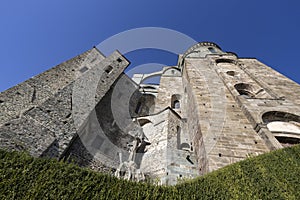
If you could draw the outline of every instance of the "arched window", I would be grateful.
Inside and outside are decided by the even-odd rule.
[[[298,138],[291,137],[275,136],[276,139],[280,142],[283,147],[287,147],[292,146],[298,144],[300,144],[300,139]]]
[[[180,105],[181,107],[180,102],[181,96],[178,94],[174,94],[173,96],[172,94],[171,101],[171,108],[176,109],[180,109]]]
[[[227,71],[226,74],[230,76],[235,76],[236,74],[236,72],[234,71]]]
[[[208,50],[212,53],[217,53],[215,49],[212,47],[208,47]]]
[[[300,143],[300,116],[285,112],[273,111],[271,111],[264,114],[263,113],[262,119],[265,124],[267,124],[267,127],[271,133],[273,133],[274,137],[280,142],[283,147],[289,146]]]
[[[187,143],[183,143],[180,145],[180,149],[183,150],[190,151],[191,149],[189,144]]]
[[[135,109],[135,113],[139,115],[140,116],[145,116],[153,113],[155,108],[155,103],[156,97],[154,95],[150,94],[143,94],[140,98]]]
[[[250,84],[243,83],[239,83],[239,84],[234,85],[235,89],[237,90],[240,95],[244,95],[246,97],[251,98],[255,96],[252,90],[253,90]]]

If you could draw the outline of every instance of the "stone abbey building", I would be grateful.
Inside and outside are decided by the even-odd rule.
[[[199,176],[243,159],[294,144],[300,143],[300,86],[296,83],[254,58],[239,58],[235,53],[225,52],[216,44],[209,42],[201,42],[191,47],[183,54],[178,56],[178,65],[165,67],[160,71],[149,74],[135,74],[131,79],[123,72],[130,62],[117,51],[106,58],[98,49],[94,48],[26,81],[0,93],[0,148],[27,152],[36,157],[50,157],[77,163],[78,165],[133,180],[142,180],[148,177],[157,180],[162,184],[175,184],[179,179]],[[154,76],[160,76],[160,84],[144,84],[145,80]]]

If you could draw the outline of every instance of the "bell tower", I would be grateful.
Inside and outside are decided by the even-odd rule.
[[[187,129],[194,144],[201,171],[208,172],[243,159],[249,156],[256,155],[286,146],[299,143],[300,119],[299,99],[297,97],[300,91],[299,85],[256,59],[252,58],[240,58],[234,53],[222,51],[218,45],[208,42],[202,42],[193,46],[185,52],[179,60],[182,76],[184,91],[183,97],[185,98],[186,107]]]

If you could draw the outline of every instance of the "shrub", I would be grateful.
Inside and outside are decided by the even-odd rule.
[[[247,159],[213,172],[201,177],[181,183],[175,186],[156,186],[149,183],[137,183],[119,179],[106,174],[98,173],[69,164],[50,159],[34,158],[23,152],[8,152],[0,149],[0,198],[3,199],[297,199],[300,195],[300,146],[298,145]]]

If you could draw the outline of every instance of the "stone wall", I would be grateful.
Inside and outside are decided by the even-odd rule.
[[[204,174],[254,155],[260,154],[286,146],[278,141],[275,136],[285,137],[288,133],[300,140],[300,125],[300,103],[299,98],[300,86],[257,60],[246,58],[238,58],[235,54],[223,52],[216,44],[205,42],[193,46],[184,54],[179,56],[178,66],[165,68],[157,73],[136,75],[135,80],[141,82],[144,77],[161,74],[160,85],[138,85],[123,73],[129,62],[117,51],[106,57],[94,48],[14,87],[0,93],[0,147],[11,150],[24,150],[37,157],[44,156],[57,158],[99,171],[111,173],[129,159],[131,154],[138,170],[155,179],[158,178],[161,184],[175,184],[180,178],[189,178]],[[282,121],[280,129],[269,129],[272,121]],[[133,140],[138,144],[138,140],[142,141],[132,155]],[[294,126],[286,131],[284,126]]]
[[[250,155],[257,155],[269,151],[264,142],[254,129],[250,122],[245,115],[240,104],[236,100],[224,82],[224,80],[221,76],[219,67],[215,61],[218,57],[212,56],[203,59],[199,58],[195,59],[191,58],[185,60],[185,68],[192,93],[196,100],[194,109],[197,109],[199,114],[200,128],[202,134],[203,146],[199,148],[205,148],[209,171],[217,169],[245,158]],[[195,127],[197,123],[193,122]],[[202,151],[202,155],[204,150],[197,150]],[[226,71],[227,69],[221,69]]]
[[[78,82],[86,80],[84,76],[89,73],[94,73],[98,71],[105,75],[103,72],[107,66],[113,66],[113,70],[108,81],[106,76],[102,76],[94,94],[94,102],[96,97],[96,101],[101,99],[108,90],[110,86],[119,76],[128,64],[128,61],[122,57],[122,55],[115,51],[110,57],[106,58],[96,49],[94,48],[41,74],[34,77],[12,88],[5,91],[0,94],[1,103],[0,132],[0,144],[2,148],[14,150],[24,150],[28,151],[34,156],[47,156],[60,158],[68,147],[74,136],[76,136],[79,124],[74,125],[74,112],[82,109],[74,107],[73,97],[74,87]],[[80,104],[84,107],[87,103],[78,101],[76,105]],[[90,113],[81,115],[82,118]]]

